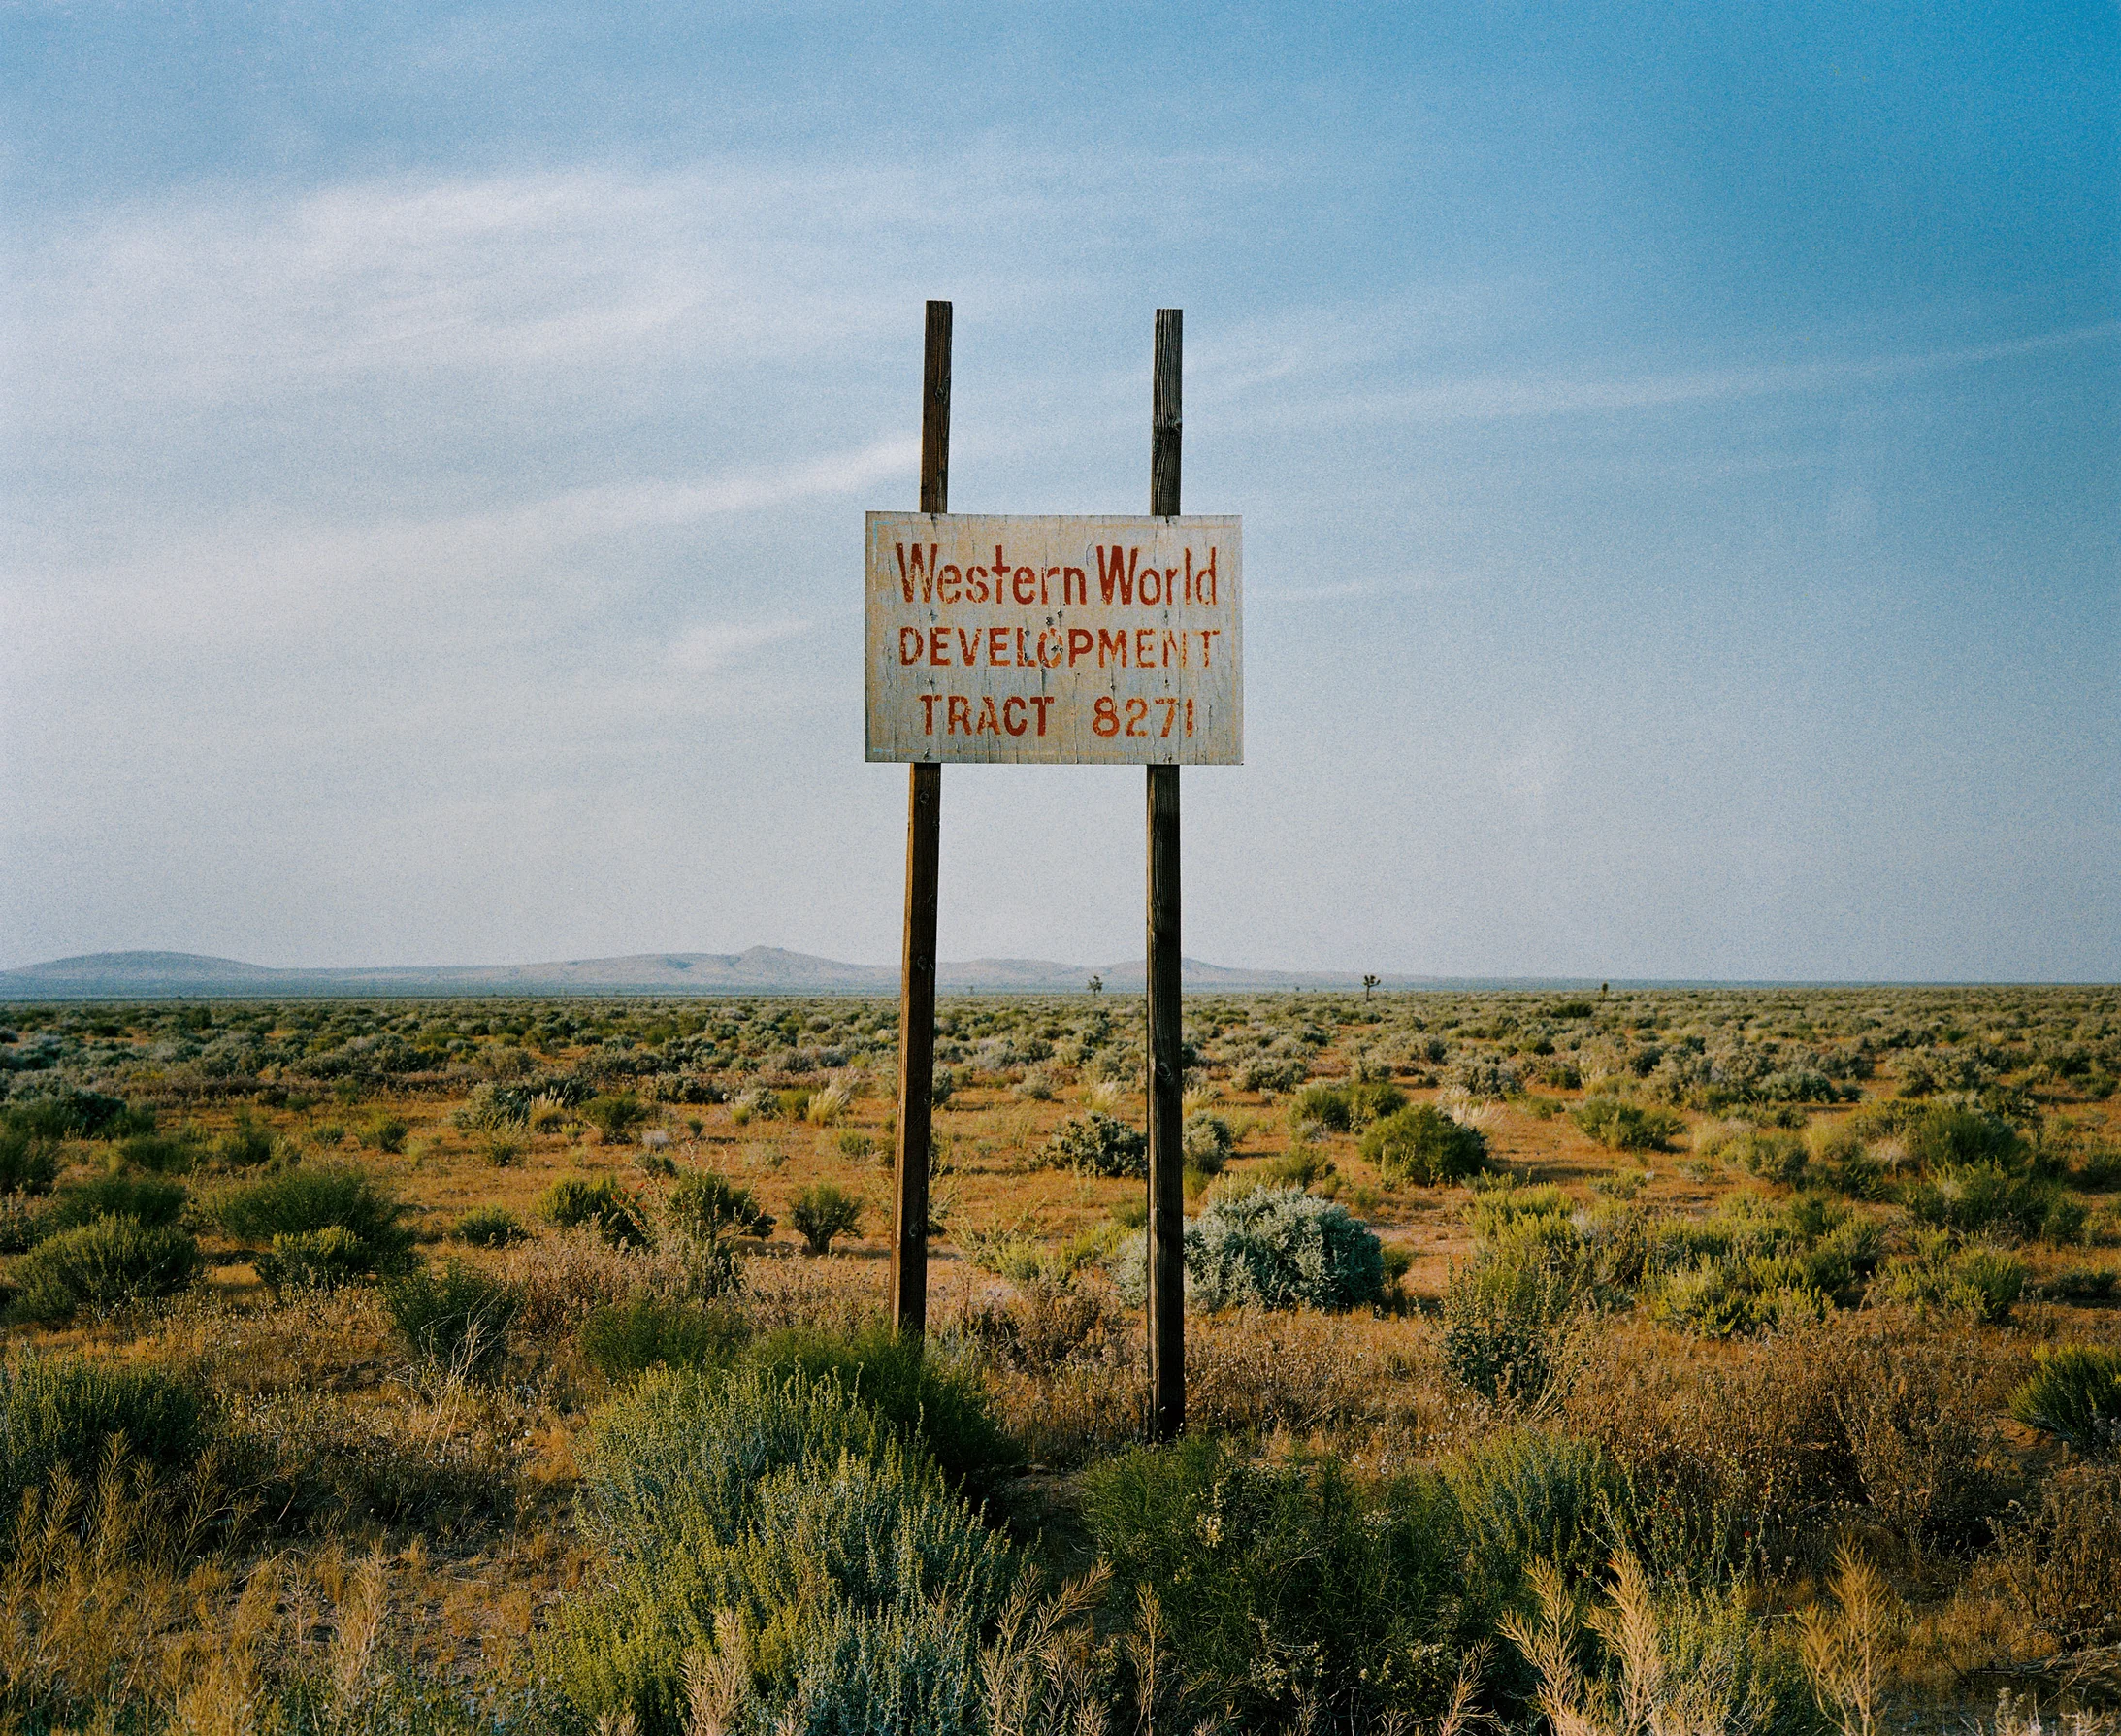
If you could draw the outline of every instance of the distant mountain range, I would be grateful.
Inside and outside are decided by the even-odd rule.
[[[498,996],[897,995],[898,968],[839,962],[778,948],[755,947],[738,954],[664,953],[511,966],[460,966],[282,969],[189,953],[140,951],[90,954],[0,971],[0,1000]],[[938,964],[938,990],[949,994],[1083,992],[1093,973],[1112,991],[1141,991],[1144,962],[1138,959],[1097,966],[1026,959],[985,959]],[[1183,984],[1188,991],[1359,990],[1360,974],[1235,969],[1187,958],[1182,965]],[[1381,976],[1381,988],[1571,988],[1588,986],[1575,979],[1400,977]]]

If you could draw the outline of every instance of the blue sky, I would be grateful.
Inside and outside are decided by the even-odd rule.
[[[914,506],[922,299],[957,303],[953,505],[963,511],[1145,510],[1152,311],[1187,310],[1186,508],[1247,516],[1248,765],[1186,773],[1187,952],[1224,963],[1422,972],[1811,978],[2121,978],[2121,7],[770,7],[12,6],[0,12],[0,965],[106,948],[170,946],[280,964],[490,962],[770,943],[874,962],[897,953],[905,774],[861,763],[861,513]],[[1110,961],[1141,947],[1141,774],[1113,770],[957,768],[945,774],[943,953]]]

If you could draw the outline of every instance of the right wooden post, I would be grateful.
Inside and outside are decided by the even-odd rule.
[[[1180,769],[1176,764],[1147,767],[1147,953],[1149,1195],[1147,1330],[1151,1434],[1161,1441],[1178,1436],[1185,1423],[1184,1312],[1185,1294],[1182,1095],[1184,1084],[1181,993]],[[1155,317],[1150,512],[1157,517],[1180,514],[1182,310],[1159,308]]]

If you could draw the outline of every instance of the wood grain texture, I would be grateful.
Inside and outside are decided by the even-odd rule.
[[[1151,764],[1147,770],[1147,1095],[1149,1153],[1147,1330],[1150,1431],[1155,1438],[1168,1440],[1182,1432],[1186,1413],[1181,946],[1180,770],[1177,764]],[[1174,522],[1180,510],[1182,347],[1182,311],[1166,308],[1156,314],[1152,411],[1151,514]]]
[[[930,763],[909,766],[909,799],[902,947],[894,1220],[890,1283],[895,1330],[917,1338],[925,1333],[927,1287],[937,924],[939,894],[940,765]],[[926,308],[923,389],[921,504],[924,514],[947,512],[953,307],[949,302],[930,300]]]

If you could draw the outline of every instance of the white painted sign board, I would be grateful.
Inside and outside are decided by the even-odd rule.
[[[1242,762],[1242,542],[1240,517],[1005,516],[870,512],[866,520],[866,759],[872,762],[1109,764],[1238,764]]]

